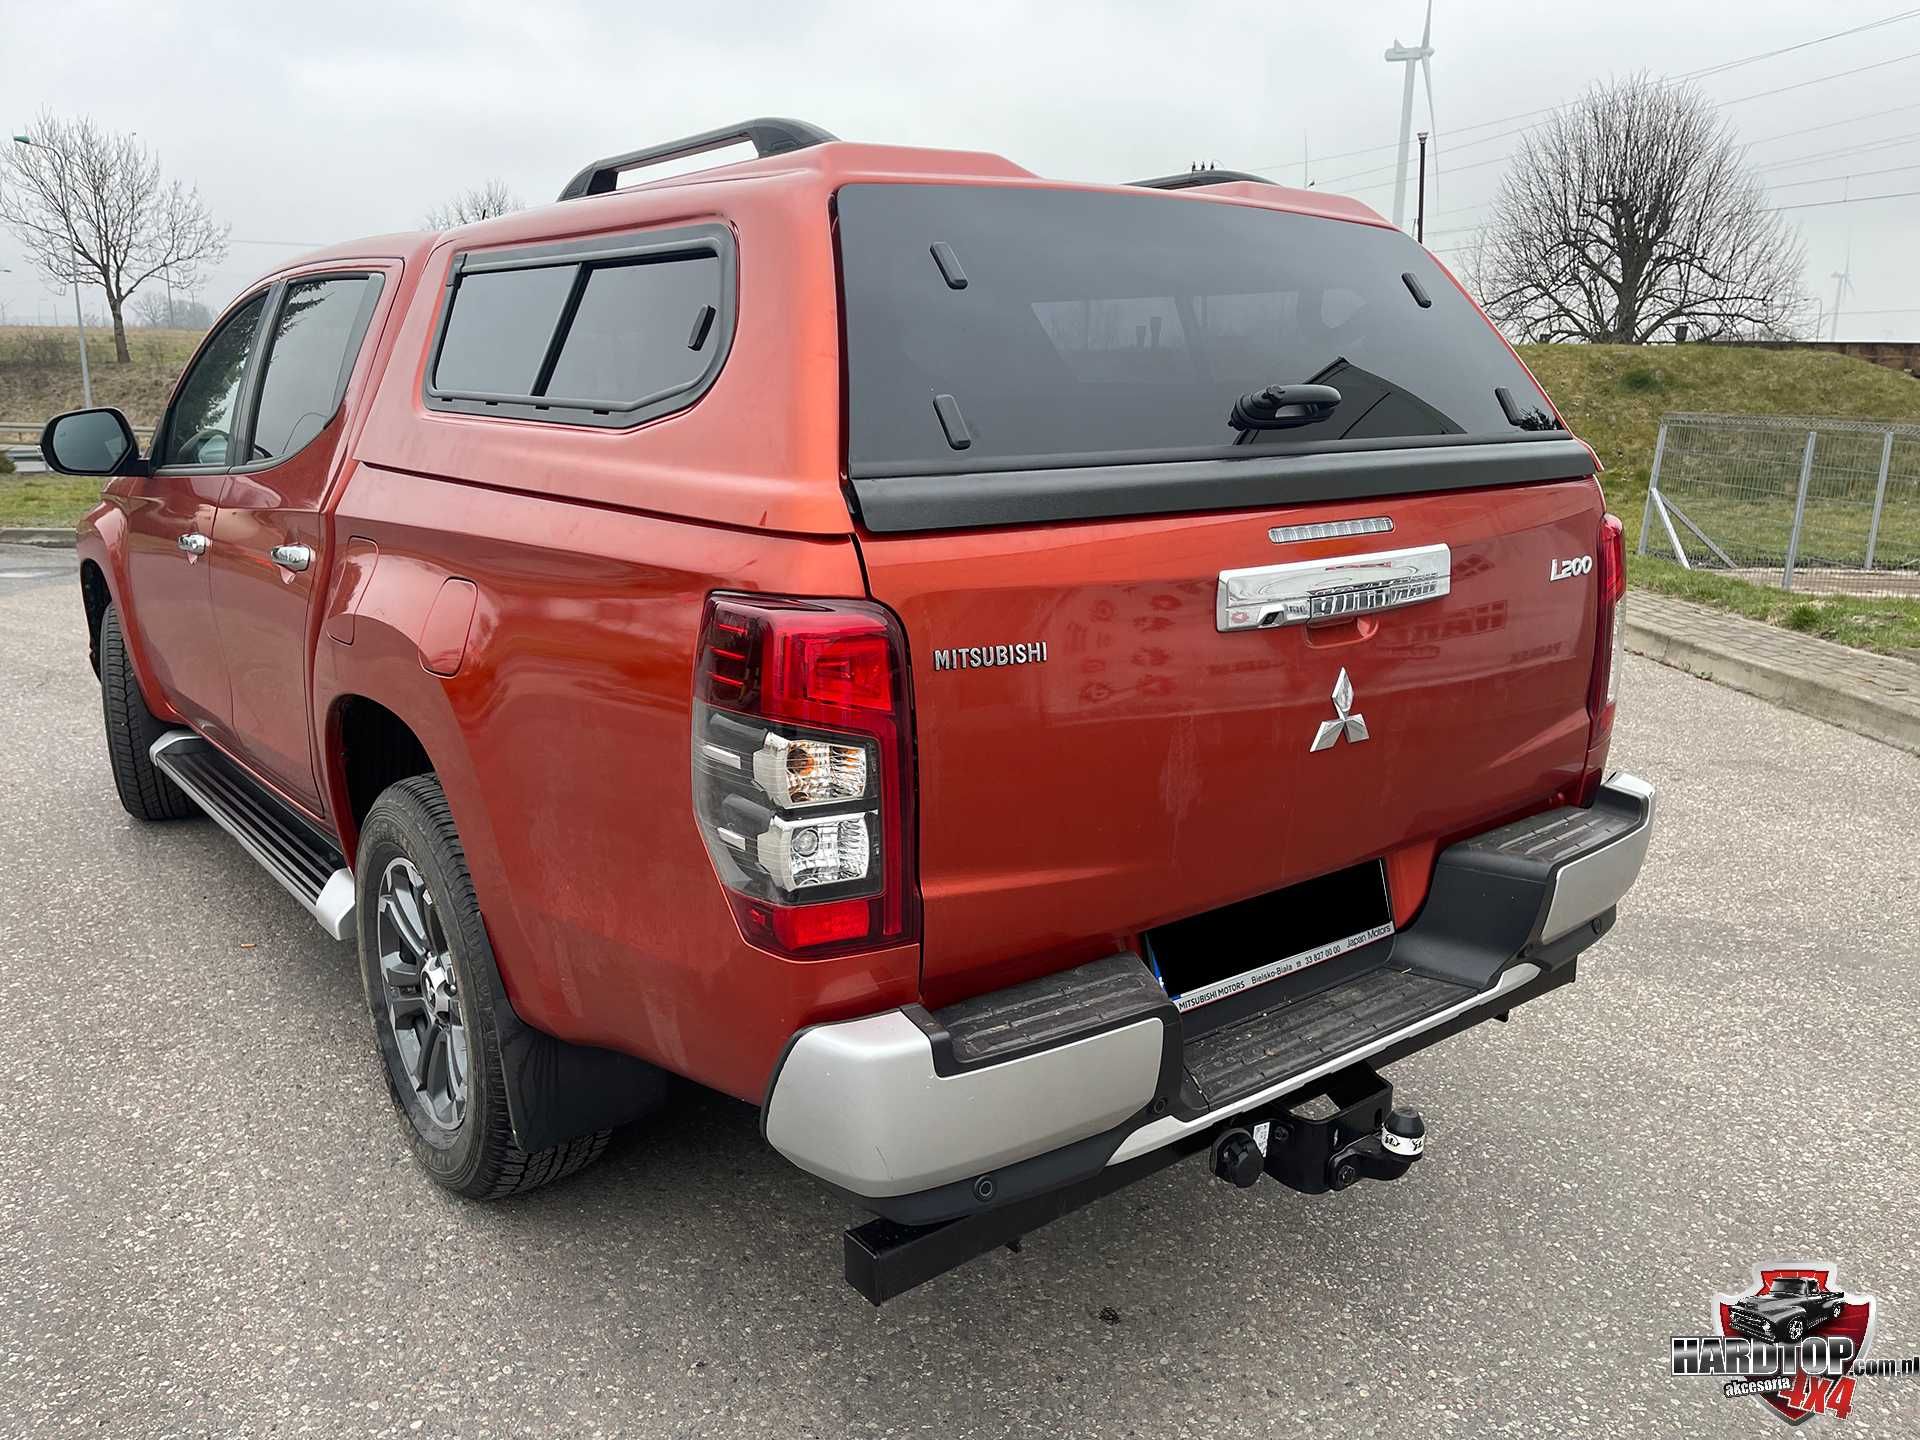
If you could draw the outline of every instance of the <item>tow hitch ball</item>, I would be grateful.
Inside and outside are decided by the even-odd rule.
[[[1367,1065],[1355,1065],[1326,1078],[1314,1090],[1293,1096],[1277,1111],[1221,1132],[1213,1142],[1210,1167],[1215,1175],[1241,1188],[1253,1186],[1263,1172],[1296,1190],[1313,1194],[1346,1189],[1362,1179],[1393,1180],[1403,1175],[1424,1153],[1425,1125],[1417,1110],[1393,1106],[1392,1087]]]

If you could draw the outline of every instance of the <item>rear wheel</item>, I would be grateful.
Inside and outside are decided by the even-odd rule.
[[[356,868],[356,909],[360,958],[375,1034],[394,1105],[405,1123],[415,1159],[439,1185],[469,1198],[494,1199],[528,1190],[576,1172],[603,1153],[611,1132],[603,1131],[530,1154],[514,1143],[498,1053],[492,982],[493,959],[460,842],[438,781],[428,774],[399,782],[384,791],[369,811],[361,832]]]
[[[103,707],[110,764],[119,798],[127,813],[140,820],[159,821],[178,819],[197,813],[194,803],[151,761],[150,748],[167,727],[148,709],[134,672],[116,605],[109,604],[102,617],[98,645]]]

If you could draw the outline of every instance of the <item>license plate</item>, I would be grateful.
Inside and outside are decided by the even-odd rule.
[[[1392,936],[1394,929],[1383,863],[1372,861],[1154,930],[1145,937],[1148,959],[1177,1008],[1186,1012],[1269,983]]]

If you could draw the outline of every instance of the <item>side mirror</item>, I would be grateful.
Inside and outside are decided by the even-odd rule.
[[[139,460],[138,445],[132,428],[123,413],[111,407],[71,411],[51,419],[42,431],[41,454],[54,471],[73,475],[109,477],[125,473]]]

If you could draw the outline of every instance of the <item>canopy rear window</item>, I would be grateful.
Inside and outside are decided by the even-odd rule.
[[[896,184],[844,186],[837,198],[847,346],[850,469],[856,476],[1248,453],[1241,446],[1327,451],[1368,446],[1524,438],[1495,391],[1504,387],[1518,416],[1546,426],[1550,407],[1498,336],[1425,251],[1398,230],[1156,193],[1122,194],[1038,188]],[[1236,399],[1274,384],[1332,384],[1342,401],[1327,418],[1295,428],[1238,432],[1227,421]]]

